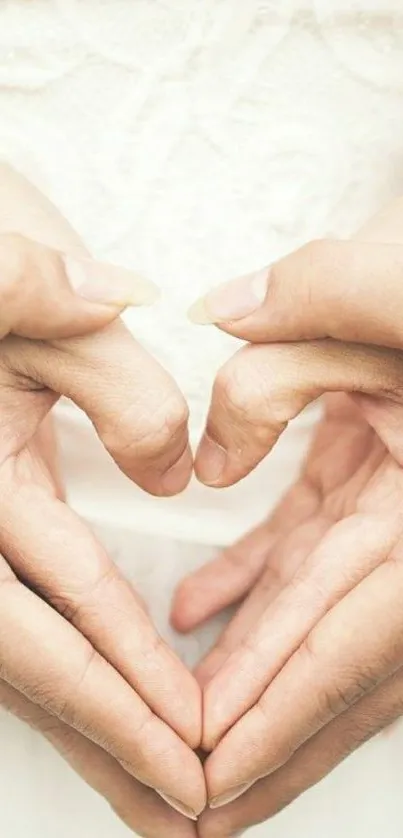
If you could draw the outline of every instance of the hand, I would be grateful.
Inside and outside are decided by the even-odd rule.
[[[251,823],[267,818],[334,767],[345,755],[400,714],[403,707],[403,655],[398,600],[401,595],[401,542],[402,444],[398,430],[403,420],[399,375],[392,387],[385,355],[384,381],[377,390],[374,379],[367,390],[371,396],[331,397],[302,479],[285,500],[271,521],[180,589],[174,609],[175,624],[185,630],[208,615],[201,605],[203,592],[213,587],[217,593],[210,612],[243,595],[265,567],[261,579],[220,642],[198,673],[205,683],[205,748],[219,744],[205,766],[211,799],[221,806],[255,784],[249,792],[217,812],[208,812],[200,821],[201,836],[228,836]],[[249,415],[234,411],[227,426],[251,435],[254,456],[270,445],[287,420],[287,387],[293,378],[298,392],[290,397],[296,406],[305,387],[321,391],[320,358],[332,366],[339,354],[338,386],[334,388],[330,368],[327,389],[361,390],[365,350],[330,343],[266,348],[266,362],[271,374],[270,391],[271,429],[256,421],[257,398]],[[222,444],[227,392],[221,387],[210,415],[214,438]],[[244,466],[234,458],[235,445],[227,434],[224,447],[229,453],[226,480],[236,479]],[[239,375],[239,357],[226,368],[236,382],[249,381],[253,369],[251,355],[258,347],[249,350],[249,377]],[[385,309],[375,320],[368,307],[359,332],[378,328]],[[353,360],[357,363],[354,383],[347,367]],[[392,338],[390,330],[384,343],[398,342],[397,327]],[[254,559],[249,569],[242,565],[242,554]],[[262,379],[264,347],[259,347],[261,364],[257,372]],[[229,585],[230,566],[235,567],[228,596],[222,592]],[[341,328],[352,329],[347,316]],[[200,470],[207,464],[200,453]],[[306,328],[298,322],[293,330]],[[230,380],[222,374],[221,385]],[[357,286],[366,279],[358,275]],[[221,737],[244,714],[242,720]],[[297,305],[302,320],[304,310]],[[286,411],[278,415],[278,405]]]
[[[48,448],[43,446],[43,421],[61,393],[70,397],[92,420],[103,443],[125,473],[149,491],[167,495],[184,488],[190,476],[192,461],[187,438],[187,416],[183,398],[168,375],[135,343],[120,321],[114,319],[127,298],[116,306],[108,295],[108,306],[75,297],[69,283],[72,265],[91,278],[99,270],[104,281],[121,282],[120,292],[127,294],[128,274],[92,263],[63,220],[23,181],[8,172],[0,183],[0,203],[6,201],[8,224],[20,234],[0,234],[0,258],[2,305],[0,316],[4,337],[0,344],[0,548],[4,558],[0,557],[0,700],[44,731],[95,786],[100,788],[137,831],[152,837],[161,834],[161,824],[172,823],[176,835],[193,836],[193,826],[154,794],[153,788],[190,816],[198,814],[206,803],[203,770],[193,750],[200,742],[200,692],[196,682],[158,636],[135,592],[119,573],[85,523],[60,500],[54,484]],[[59,340],[55,336],[87,332],[105,325],[93,335]],[[21,236],[29,232],[40,244]],[[26,340],[26,334],[48,340]],[[67,260],[60,255],[60,249],[70,254]],[[32,318],[26,317],[28,299]],[[67,308],[59,312],[59,299]]]
[[[216,380],[206,430],[197,454],[195,468],[201,482],[218,488],[234,484],[248,474],[274,445],[273,424],[278,426],[277,437],[288,423],[308,404],[323,393],[325,381],[314,380],[318,367],[314,340],[332,338],[335,342],[318,343],[318,353],[333,353],[333,347],[338,347],[341,377],[338,382],[334,367],[334,380],[325,383],[331,389],[360,390],[360,381],[355,382],[355,373],[346,369],[348,361],[360,361],[359,349],[347,348],[344,363],[340,341],[403,349],[403,330],[399,315],[403,297],[403,245],[372,241],[330,242],[312,242],[257,276],[236,280],[197,303],[193,310],[193,317],[209,316],[214,307],[223,310],[227,299],[228,317],[232,296],[246,299],[257,307],[255,313],[219,325],[222,329],[249,342],[221,370]],[[304,371],[305,379],[302,385],[295,381],[297,394],[292,403],[286,404],[282,394],[300,374],[300,367],[311,358],[312,366]],[[284,341],[304,341],[296,346],[293,354],[291,344],[287,353],[284,348]],[[403,198],[397,209],[403,227]],[[271,371],[270,362],[278,357],[279,361]],[[257,293],[264,302],[259,307]],[[236,309],[239,313],[241,302],[237,300]],[[280,340],[283,346],[273,343]]]
[[[387,503],[380,513],[378,493],[384,493],[392,512],[402,496],[403,484],[397,485],[393,473],[385,483],[380,464],[378,477],[375,473],[377,447],[380,460],[383,447],[352,402],[342,395],[328,398],[327,413],[318,430],[302,476],[270,519],[184,583],[177,595],[174,613],[176,626],[189,631],[217,610],[246,597],[227,629],[195,674],[205,687],[207,725],[211,716],[214,728],[226,730],[250,705],[248,689],[258,701],[265,676],[275,691],[266,713],[274,712],[269,724],[263,720],[260,734],[267,752],[276,759],[282,746],[286,764],[258,783],[235,802],[204,815],[198,823],[201,838],[225,838],[252,824],[269,818],[334,768],[345,756],[403,712],[403,669],[385,681],[380,688],[325,725],[291,756],[290,736],[307,735],[299,726],[304,719],[303,688],[308,692],[316,675],[314,712],[326,701],[327,689],[334,714],[339,700],[330,693],[347,689],[338,674],[345,668],[352,681],[355,675],[365,689],[358,663],[363,660],[362,637],[369,633],[363,626],[352,649],[350,634],[339,639],[335,629],[330,642],[326,637],[314,675],[309,673],[303,659],[304,640],[299,648],[299,638],[309,636],[309,627],[319,623],[321,617],[365,572],[365,562],[377,562],[377,547],[387,547],[389,514]],[[221,771],[237,764],[239,753],[250,755],[257,743],[245,726],[242,740],[222,740],[225,752],[217,748]],[[298,648],[292,665],[301,667],[288,672],[286,683],[279,680],[287,675],[282,666],[290,656],[287,649]],[[207,592],[215,591],[213,603],[206,606]],[[219,769],[212,756],[209,769]],[[377,514],[371,515],[371,498]],[[337,642],[347,648],[336,650]],[[356,541],[361,545],[357,556]],[[317,698],[321,688],[324,698]],[[364,555],[367,546],[370,557]]]

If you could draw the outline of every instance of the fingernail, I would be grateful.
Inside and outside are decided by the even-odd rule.
[[[188,445],[187,447],[177,462],[165,473],[161,479],[161,485],[165,495],[173,495],[183,491],[186,487],[192,475],[193,459],[190,447]]]
[[[268,267],[262,271],[235,279],[212,290],[206,295],[193,304],[188,313],[190,320],[195,323],[202,325],[240,320],[256,311],[264,302],[268,288],[270,271]]]
[[[180,801],[158,790],[157,791],[159,795],[169,806],[182,815],[191,820],[196,821],[198,820],[198,816],[195,811],[190,808]]]
[[[63,259],[67,276],[72,287],[78,295],[92,302],[124,308],[131,306],[151,305],[158,299],[159,293],[157,285],[122,267],[89,259],[78,259],[64,254]]]
[[[227,454],[224,448],[214,441],[211,438],[206,432],[203,436],[197,452],[196,462],[198,479],[207,485],[213,485],[219,482],[223,474],[227,460]]]
[[[209,808],[214,809],[220,808],[233,802],[240,797],[251,787],[252,783],[245,783],[231,789],[227,792],[212,799],[209,803]]]

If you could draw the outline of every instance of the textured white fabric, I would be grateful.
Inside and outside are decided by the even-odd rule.
[[[137,336],[174,374],[190,403],[193,440],[200,434],[214,372],[238,344],[214,330],[192,328],[183,317],[188,303],[213,283],[257,268],[311,238],[323,235],[348,235],[385,201],[403,190],[403,14],[400,0],[59,0],[2,0],[0,7],[0,154],[34,181],[61,208],[96,255],[130,266],[154,279],[165,292],[159,307],[127,317]],[[66,404],[59,412],[65,471],[71,502],[92,521],[110,525],[101,534],[117,561],[143,591],[161,627],[191,664],[210,640],[218,625],[179,642],[167,629],[168,598],[177,578],[211,554],[207,545],[227,543],[269,510],[294,475],[308,436],[309,416],[297,423],[267,463],[239,487],[219,494],[194,485],[181,498],[163,502],[149,498],[118,475],[80,414]],[[118,838],[128,833],[71,774],[34,734],[0,718],[1,771],[12,791],[4,801],[0,791],[0,821],[11,838],[70,838],[71,834]],[[345,834],[377,838],[386,825],[389,838],[400,838],[402,814],[395,782],[401,774],[401,752],[392,739],[371,746],[273,824],[256,829],[256,834],[308,838]],[[381,783],[382,794],[367,794],[375,783]]]

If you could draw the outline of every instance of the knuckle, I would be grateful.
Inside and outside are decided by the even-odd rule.
[[[298,605],[302,606],[308,601],[312,607],[322,608],[322,603],[326,605],[329,595],[329,591],[326,578],[310,567],[303,564],[302,567],[298,567],[287,583],[288,588],[294,597],[294,602]],[[307,639],[308,652],[311,648],[313,643],[312,639]],[[317,653],[311,651],[311,659]],[[292,555],[290,551],[287,555]]]
[[[257,417],[261,420],[266,413],[269,396],[269,388],[265,379],[255,365],[249,362],[248,353],[240,353],[236,356],[234,360],[225,366],[218,374],[215,386],[215,395],[218,400],[226,405],[230,412],[237,416],[241,415],[249,424],[253,423]]]
[[[127,454],[139,459],[157,456],[166,449],[177,444],[186,430],[188,419],[188,411],[185,401],[177,394],[168,397],[157,405],[150,404],[149,400],[144,399],[144,405],[133,404],[123,412],[103,434],[104,441],[109,451],[118,455]]]
[[[229,410],[237,418],[241,417],[248,427],[283,429],[299,410],[299,396],[301,389],[299,365],[295,362],[295,348],[278,346],[255,347],[246,348],[222,369],[216,381],[215,395]]]
[[[68,593],[58,592],[59,594],[49,597],[49,600],[56,609],[59,614],[70,623],[75,624],[77,616],[79,615],[82,606],[77,602]]]
[[[150,707],[144,706],[141,716],[138,720],[137,724],[134,728],[134,734],[138,743],[140,754],[141,755],[142,750],[141,745],[142,740],[145,744],[147,742],[149,731],[153,734],[156,719]]]
[[[162,438],[164,442],[164,448],[166,443],[181,436],[186,429],[189,417],[189,409],[184,399],[178,394],[169,398],[163,406],[162,412],[157,418],[156,429],[157,433],[162,433]]]
[[[301,247],[296,253],[300,255],[301,275],[301,279],[309,290],[313,293],[315,289],[315,284],[311,282],[312,276],[321,276],[323,281],[329,274],[338,276],[343,269],[345,262],[345,254],[348,255],[343,243],[324,238],[319,238],[311,241]]]
[[[304,657],[303,664],[307,666],[316,684],[317,717],[324,725],[328,720],[338,716],[350,708],[367,693],[372,691],[377,684],[379,679],[377,675],[369,669],[365,670],[362,663],[332,667],[331,678],[328,678],[329,672],[323,665],[323,655],[318,647],[315,636],[315,630],[306,638],[298,653]]]
[[[250,633],[240,642],[240,648],[245,651],[250,656],[257,671],[266,671],[269,663],[265,649],[258,637],[252,633]],[[265,701],[263,699],[258,706],[264,715],[265,712]]]
[[[224,407],[234,413],[242,413],[245,411],[244,396],[244,390],[239,381],[239,377],[234,370],[226,365],[218,373],[214,383],[213,394],[213,399],[220,408]]]
[[[353,703],[358,699],[361,693],[357,689],[355,685],[351,682],[343,682],[339,683],[333,683],[331,687],[325,688],[322,692],[322,700],[325,713],[325,718],[333,718],[343,713],[350,708]]]
[[[155,632],[148,641],[146,645],[142,645],[141,654],[144,663],[152,662],[158,659],[161,653],[163,653],[165,648],[165,642],[159,634]]]
[[[315,303],[315,294],[317,289],[321,291],[323,287],[323,282],[328,275],[341,272],[340,261],[343,260],[344,249],[340,247],[340,243],[324,238],[318,238],[307,243],[273,267],[271,277],[274,295],[278,286],[278,294],[281,295],[282,285],[286,286],[285,291],[288,303],[292,288],[287,287],[297,279],[301,306],[305,307]],[[321,282],[317,282],[320,277]]]
[[[60,591],[56,594],[49,594],[48,599],[58,612],[62,616],[69,622],[75,625],[80,625],[87,612],[90,611],[96,614],[101,601],[107,601],[113,598],[114,589],[118,581],[118,573],[115,566],[112,564],[100,569],[95,578],[89,584],[81,583],[76,586],[76,591]]]
[[[318,238],[312,240],[301,247],[299,251],[306,263],[308,268],[322,268],[328,265],[334,251],[334,243],[325,238]]]
[[[82,667],[81,672],[74,682],[69,690],[64,689],[63,691],[47,688],[50,697],[44,696],[40,702],[43,707],[53,713],[59,718],[86,736],[90,729],[83,722],[83,720],[78,712],[78,699],[81,694],[85,693],[87,682],[91,679],[93,667],[97,657],[97,653],[95,649],[88,644],[87,654]]]

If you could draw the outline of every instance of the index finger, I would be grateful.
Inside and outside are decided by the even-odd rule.
[[[47,713],[5,682],[0,680],[0,707],[4,707],[23,722],[41,733],[81,778],[108,802],[114,812],[134,833],[152,838],[161,838],[161,835],[173,834],[177,838],[195,838],[195,825],[171,808],[153,790],[137,781],[108,753],[72,728]]]
[[[168,724],[194,749],[201,743],[201,693],[195,679],[160,636],[150,620],[133,588],[116,567],[88,527],[71,509],[26,478],[23,484],[4,468],[0,473],[1,506],[0,521],[0,546],[17,576],[27,582],[82,633],[93,646],[126,680],[154,712]]]
[[[374,242],[319,240],[306,245],[256,274],[234,280],[214,290],[192,308],[191,315],[196,322],[215,323],[228,333],[253,343],[320,339],[325,338],[403,348],[403,327],[397,313],[403,305],[403,245]]]
[[[172,378],[134,339],[121,321],[115,321],[99,333],[81,338],[50,342],[30,342],[11,336],[0,347],[0,357],[10,371],[25,378],[24,390],[37,389],[38,383],[55,393],[70,397],[91,419],[103,444],[125,474],[149,492],[156,495],[173,495],[184,489],[191,477],[193,461],[188,439],[188,409],[184,398]],[[30,414],[32,421],[27,433],[33,434],[43,417],[43,412],[35,418],[31,405]],[[41,396],[39,392],[37,396],[38,406]]]
[[[395,393],[398,402],[403,368],[403,353],[384,348],[327,340],[311,342],[250,345],[242,348],[222,368],[215,381],[205,434],[197,453],[195,466],[197,477],[204,483],[218,488],[232,485],[247,475],[271,450],[291,420],[297,417],[305,407],[327,392],[356,392],[375,396]]]
[[[124,679],[74,627],[19,582],[2,559],[0,565],[0,677],[50,713],[77,730],[112,755],[134,777],[177,804],[190,817],[195,818],[205,806],[205,786],[202,767],[194,752],[165,724],[155,716]]]

